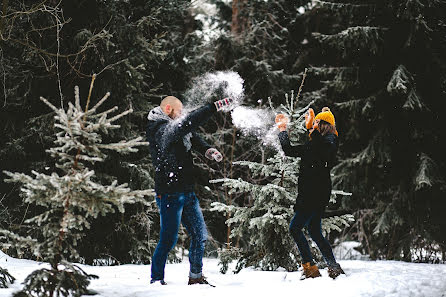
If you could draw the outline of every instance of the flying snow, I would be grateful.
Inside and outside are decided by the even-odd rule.
[[[244,99],[244,81],[237,72],[230,71],[220,71],[205,74],[192,80],[192,87],[186,91],[184,95],[186,99],[184,105],[183,118],[192,110],[206,103],[222,99],[228,97],[233,99],[234,103],[231,107],[231,115],[233,124],[246,136],[254,136],[261,141],[263,145],[272,147],[281,152],[280,144],[277,137],[279,130],[275,127],[274,118],[274,113],[271,109],[253,108],[242,106]]]
[[[186,99],[185,106],[188,109],[197,107],[209,102],[213,102],[227,97],[232,98],[235,106],[240,105],[243,101],[244,89],[243,84],[244,82],[238,73],[231,71],[220,71],[218,72],[207,73],[194,79],[193,79],[191,88],[186,91],[184,95]]]
[[[261,141],[263,145],[272,147],[279,151],[281,150],[279,141],[278,136],[279,131],[276,127],[274,121],[274,112],[269,109],[253,108],[242,106],[238,106],[232,110],[231,115],[233,124],[241,131],[243,135],[248,135],[257,137]]]

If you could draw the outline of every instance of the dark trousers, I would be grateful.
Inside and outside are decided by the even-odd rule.
[[[307,211],[297,210],[291,222],[289,228],[291,234],[299,249],[304,264],[310,261],[313,265],[313,259],[308,242],[302,230],[306,225],[308,228],[309,234],[320,250],[325,260],[329,266],[335,265],[336,261],[331,247],[329,243],[322,234],[321,223],[322,211]]]
[[[191,238],[189,253],[190,271],[189,276],[195,278],[201,277],[202,269],[202,261],[205,245],[207,238],[207,231],[203,215],[199,205],[198,199],[194,192],[166,194],[156,198],[160,214],[160,224],[161,228],[159,241],[152,258],[151,273],[152,280],[163,280],[166,261],[169,253],[176,243],[178,238],[179,227],[181,222],[186,229]]]

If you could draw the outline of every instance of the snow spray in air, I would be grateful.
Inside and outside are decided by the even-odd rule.
[[[262,144],[266,146],[270,146],[274,148],[278,151],[282,151],[279,143],[278,136],[279,131],[275,125],[274,120],[275,113],[271,109],[253,108],[242,106],[238,106],[232,110],[231,115],[233,124],[241,131],[243,135],[251,135],[262,141]]]
[[[206,103],[213,102],[228,97],[234,99],[234,106],[240,105],[243,101],[244,89],[243,84],[244,82],[238,73],[231,71],[218,71],[220,72],[207,73],[194,79],[193,79],[191,88],[186,91],[184,95],[185,99],[185,109],[191,109],[200,106]]]
[[[197,78],[193,79],[191,88],[184,93],[185,100],[185,108],[186,112],[196,108],[204,104],[228,97],[233,99],[234,103],[231,108],[231,115],[233,124],[241,131],[243,135],[250,136],[254,136],[261,141],[263,145],[272,147],[279,151],[281,150],[277,135],[279,131],[275,126],[274,119],[274,113],[271,109],[254,108],[242,106],[244,98],[244,81],[237,72],[230,71],[218,71],[220,72],[207,73]]]

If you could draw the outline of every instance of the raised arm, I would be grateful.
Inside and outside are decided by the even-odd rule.
[[[186,116],[168,123],[165,131],[166,141],[170,142],[179,139],[183,138],[187,134],[193,132],[201,125],[208,121],[209,119],[217,110],[214,104],[209,103],[191,112]]]
[[[279,133],[279,140],[281,144],[281,146],[286,156],[297,157],[301,157],[305,154],[307,150],[307,146],[305,145],[299,145],[293,146],[291,145],[287,131],[283,131]]]

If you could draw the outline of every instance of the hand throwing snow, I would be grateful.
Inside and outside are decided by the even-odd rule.
[[[229,98],[225,98],[214,102],[214,104],[216,108],[217,111],[221,111],[225,109],[230,108],[233,104],[233,99]]]
[[[288,122],[289,121],[287,116],[283,114],[278,114],[275,119],[277,126],[281,132],[284,131],[286,131]]]

